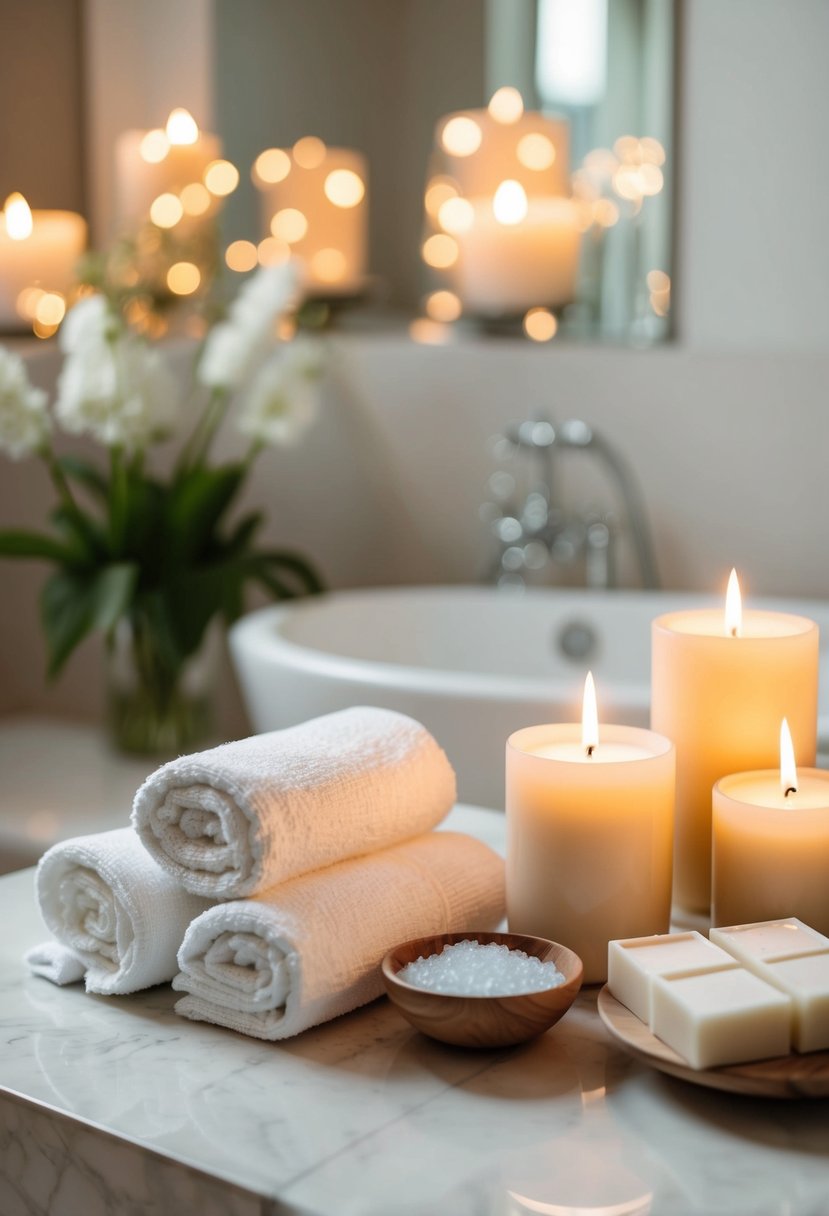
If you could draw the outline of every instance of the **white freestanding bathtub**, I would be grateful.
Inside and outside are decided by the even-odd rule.
[[[391,588],[339,592],[257,611],[241,619],[230,631],[231,650],[252,724],[257,731],[277,729],[332,710],[359,704],[379,705],[406,712],[424,723],[443,745],[458,774],[460,800],[482,805],[503,806],[504,741],[513,730],[536,723],[579,719],[585,670],[592,669],[596,680],[601,720],[647,726],[649,714],[650,624],[653,617],[676,608],[710,605],[717,600],[680,592],[610,593],[542,589],[517,595],[487,587]],[[820,751],[829,751],[829,602],[763,599],[749,603],[813,617],[821,627]]]

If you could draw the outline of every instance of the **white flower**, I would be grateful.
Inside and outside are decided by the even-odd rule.
[[[300,338],[281,346],[266,362],[255,377],[241,411],[238,422],[240,431],[252,439],[269,445],[288,446],[297,442],[316,419],[318,412],[318,383],[321,367],[321,357],[318,342]]]
[[[48,434],[50,422],[46,407],[47,395],[43,390],[32,387],[22,358],[0,347],[0,447],[13,459],[17,460],[29,455],[39,448]]]
[[[236,388],[248,378],[263,358],[273,334],[276,321],[295,304],[299,287],[299,268],[293,260],[279,265],[260,268],[241,288],[229,310],[227,320],[214,327],[207,339],[198,370],[198,380],[210,388],[230,390]]]
[[[177,411],[177,391],[175,379],[162,356],[142,339],[118,327],[94,333],[91,328],[67,357],[59,378],[55,413],[62,427],[73,434],[87,433],[108,446],[120,446],[130,451],[142,448],[168,431]]]
[[[59,344],[64,353],[71,354],[90,343],[104,340],[111,333],[118,332],[118,323],[111,313],[105,297],[99,294],[94,294],[81,300],[70,310],[61,326],[59,333]]]

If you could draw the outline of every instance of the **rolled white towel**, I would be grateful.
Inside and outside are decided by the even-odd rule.
[[[450,810],[456,798],[455,774],[444,752],[423,725],[399,713],[377,708],[354,708],[317,718],[298,726],[253,737],[169,762],[151,775],[136,794],[132,821],[142,842],[155,859],[188,890],[215,900],[250,896],[303,873],[409,839],[434,827]]]
[[[69,950],[85,969],[86,991],[107,995],[126,994],[170,980],[177,971],[176,955],[188,924],[208,907],[210,902],[186,892],[152,860],[130,827],[68,840],[51,847],[39,862],[36,875],[36,891],[43,919],[61,946]],[[57,983],[71,982],[72,969],[65,955],[42,946],[28,953],[27,961],[32,971]]]
[[[179,952],[180,974],[173,979],[173,987],[188,994],[176,1003],[176,1012],[191,1019],[213,1022],[261,1039],[283,1039],[363,1005],[381,994],[380,960],[391,947],[420,935],[490,929],[497,925],[504,913],[504,861],[484,844],[463,834],[441,832],[424,835],[395,847],[300,877],[253,899],[215,905],[190,925]]]

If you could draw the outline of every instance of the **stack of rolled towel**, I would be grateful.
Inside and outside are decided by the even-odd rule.
[[[433,830],[455,803],[455,775],[442,749],[422,725],[401,714],[375,708],[355,708],[169,762],[154,773],[136,794],[131,827],[73,840],[52,847],[37,867],[37,892],[43,917],[56,939],[28,953],[30,969],[60,984],[84,978],[88,992],[122,995],[169,980],[183,994],[175,1010],[187,1018],[214,1022],[263,1039],[282,1039],[361,1006],[382,994],[379,961],[392,946],[416,936],[494,928],[505,911],[503,860],[472,836]]]

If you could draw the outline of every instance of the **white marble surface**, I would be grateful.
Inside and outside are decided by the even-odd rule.
[[[726,1096],[664,1077],[635,1063],[610,1042],[595,1012],[595,992],[586,992],[558,1026],[533,1043],[508,1051],[474,1053],[444,1047],[415,1033],[385,1000],[282,1044],[263,1044],[222,1029],[184,1022],[173,1014],[173,994],[167,985],[129,998],[91,998],[78,987],[61,990],[25,974],[20,954],[44,935],[33,901],[30,870],[0,879],[0,1116],[0,1210],[4,1216],[49,1212],[51,1216],[203,1210],[222,1216],[297,1212],[344,1216],[513,1216],[518,1213],[686,1216],[824,1216],[829,1209],[829,1102],[784,1103]],[[458,808],[449,825],[472,831],[503,849],[503,820],[497,813]],[[52,1206],[38,1206],[32,1188]]]

